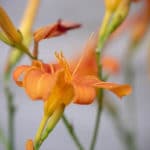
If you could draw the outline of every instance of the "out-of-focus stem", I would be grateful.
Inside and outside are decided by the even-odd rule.
[[[120,138],[121,140],[125,146],[127,150],[137,150],[136,147],[134,137],[132,133],[128,128],[127,126],[126,128],[126,123],[125,125],[123,121],[122,121],[120,113],[117,107],[114,103],[111,102],[111,99],[105,95],[104,105],[107,110],[109,114],[112,118],[113,124],[115,127],[119,136],[119,140]]]
[[[127,105],[128,111],[128,116],[127,120],[129,123],[129,129],[131,129],[127,132],[130,134],[130,141],[124,138],[126,141],[126,146],[127,146],[129,150],[136,150],[135,141],[135,136],[137,125],[137,118],[136,113],[137,115],[136,107],[136,103],[135,99],[134,94],[133,94],[128,97]],[[126,82],[131,84],[134,89],[134,81],[135,75],[133,69],[132,61],[135,53],[135,49],[136,47],[132,45],[131,46],[127,52],[125,65],[125,80]]]
[[[9,147],[9,142],[8,142],[6,137],[5,136],[4,132],[3,131],[1,127],[0,129],[0,140],[4,146],[5,148],[5,150],[10,150],[9,148],[10,146]]]
[[[13,95],[11,91],[10,90],[9,86],[6,84],[4,88],[6,97],[7,99],[7,103],[8,117],[8,138],[9,146],[9,150],[15,150],[14,141],[15,137],[14,136],[14,122],[15,108],[13,101]]]
[[[66,116],[64,115],[63,114],[62,119],[63,120],[65,127],[66,125],[66,130],[67,128],[68,132],[72,138],[78,149],[79,150],[84,150],[84,149],[77,136],[72,125],[70,124]]]
[[[98,135],[99,131],[100,123],[101,116],[103,105],[103,91],[101,88],[98,92],[97,99],[98,99],[97,112],[96,116],[95,125],[94,129],[91,143],[90,148],[90,150],[94,150],[96,145]]]
[[[20,30],[24,37],[26,37],[30,36],[33,24],[38,10],[40,4],[40,0],[28,0],[28,4],[26,8],[26,10],[22,19],[21,25],[20,26]]]

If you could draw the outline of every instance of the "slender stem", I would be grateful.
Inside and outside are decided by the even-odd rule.
[[[15,45],[15,49],[16,48],[20,51],[22,51],[28,55],[31,59],[35,59],[34,55],[33,57],[28,48],[29,47],[26,47],[22,42],[21,44]]]
[[[10,148],[9,143],[10,142],[8,142],[2,129],[1,127],[0,129],[0,140],[4,146],[5,148],[5,150],[10,150],[9,146]]]
[[[128,13],[129,8],[130,0],[125,0],[121,2],[121,4],[116,11],[113,17],[112,18],[111,22],[109,23],[110,14],[107,15],[106,19],[106,21],[104,17],[104,25],[107,25],[107,27],[104,27],[102,23],[102,27],[101,25],[100,29],[98,43],[96,50],[96,59],[98,70],[98,76],[100,80],[103,80],[102,69],[102,65],[100,63],[102,52],[102,51],[107,40],[111,34],[111,33],[115,31],[118,26],[123,22],[126,17]],[[101,115],[103,104],[103,91],[104,90],[100,89],[97,96],[98,102],[97,112],[95,126],[93,134],[93,136],[90,147],[90,150],[94,150],[95,149],[95,145],[97,140],[99,129],[99,127]]]
[[[100,123],[101,116],[103,104],[103,91],[101,88],[98,92],[98,96],[97,97],[98,101],[97,110],[96,118],[95,125],[94,129],[91,143],[90,148],[90,150],[94,150],[95,148],[96,143],[99,131]]]
[[[15,111],[15,107],[13,101],[14,103],[13,99],[13,95],[11,91],[10,90],[9,86],[7,85],[5,85],[5,89],[4,87],[6,97],[7,99],[8,116],[8,132],[9,136],[8,134],[9,140],[9,150],[15,150],[14,143],[15,142],[14,139],[15,139],[14,134],[15,133],[14,128],[14,121]]]
[[[75,132],[73,127],[69,122],[66,116],[64,115],[63,114],[62,119],[63,120],[65,127],[66,125],[66,128],[72,139],[76,145],[78,149],[79,150],[84,150],[84,148],[80,142]]]
[[[90,150],[94,150],[95,148],[95,147],[97,140],[99,130],[100,122],[101,115],[103,104],[103,90],[101,89],[98,90],[97,99],[98,103],[97,108],[97,112],[96,116],[95,125],[92,138],[90,146]],[[102,53],[102,49],[104,45],[104,42],[100,40],[101,38],[101,34],[99,34],[99,41],[96,51],[96,59],[98,70],[98,76],[100,80],[103,80],[102,71],[102,66],[100,62],[101,57]]]
[[[38,51],[39,43],[35,41],[34,42],[33,55],[37,60],[38,58],[38,54],[39,52]]]

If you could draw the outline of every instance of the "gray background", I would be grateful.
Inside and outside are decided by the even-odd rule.
[[[83,28],[69,33],[65,36],[42,42],[40,45],[40,53],[41,59],[44,59],[46,63],[54,59],[53,52],[56,50],[63,50],[65,55],[68,57],[75,55],[83,47],[91,32],[96,31],[101,22],[104,11],[103,0],[50,0],[42,0],[38,15],[33,29],[55,21],[59,18],[79,22],[83,24]],[[139,150],[150,150],[150,123],[149,119],[150,107],[149,96],[150,98],[150,85],[147,61],[146,62],[148,46],[148,35],[146,41],[140,46],[134,61],[134,71],[136,75],[135,80],[135,87],[133,91],[136,99],[137,111],[137,121],[136,125],[137,133],[137,142]],[[16,96],[15,102],[17,110],[15,121],[15,128],[16,134],[15,138],[16,144],[16,150],[24,149],[24,143],[29,138],[33,138],[38,127],[43,111],[43,106],[42,102],[32,102],[26,95],[24,91],[16,86],[12,80],[11,87]],[[89,145],[91,137],[92,129],[96,112],[95,104],[87,106],[82,106],[71,104],[65,111],[75,128],[82,142],[87,149]],[[123,146],[117,135],[117,133],[112,122],[111,118],[105,110],[104,111],[101,120],[101,127],[98,141],[96,146],[96,150],[124,150]],[[76,150],[75,146],[61,121],[60,121],[55,129],[44,143],[41,150],[60,150],[58,149],[67,150]],[[3,91],[3,83],[2,78],[4,65],[10,48],[0,42],[0,108],[0,123],[7,133],[7,118],[5,97]],[[5,8],[6,8],[8,13],[16,25],[19,26],[19,21],[27,1],[25,0],[0,0],[0,4]],[[106,48],[108,54],[117,57],[122,63],[127,46],[129,33],[124,33],[121,37],[114,39]],[[127,106],[126,108],[127,99],[120,101],[115,97],[111,95],[113,100],[121,110],[122,116],[122,120],[127,124],[129,123],[125,120],[127,117]],[[119,83],[123,83],[123,71],[120,74],[109,79],[111,81],[116,81]],[[25,57],[19,64],[30,63],[29,58]],[[0,150],[4,149],[0,144]],[[135,6],[132,6],[132,10],[134,11]]]

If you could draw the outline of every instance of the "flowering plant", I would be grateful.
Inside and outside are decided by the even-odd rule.
[[[55,128],[61,118],[62,119],[72,139],[79,150],[85,150],[85,148],[80,141],[72,125],[64,113],[71,103],[87,106],[95,102],[97,107],[97,112],[94,126],[93,127],[93,133],[89,147],[90,150],[94,150],[97,142],[99,130],[102,108],[107,108],[109,112],[116,124],[118,131],[121,135],[125,144],[126,144],[128,149],[136,150],[135,141],[132,133],[126,129],[120,120],[120,116],[118,114],[118,110],[108,94],[104,94],[106,89],[118,97],[119,100],[126,96],[130,95],[132,92],[132,87],[127,83],[131,83],[129,80],[124,84],[108,81],[112,75],[114,75],[121,70],[119,62],[114,58],[110,56],[105,56],[104,51],[105,46],[113,39],[121,33],[125,27],[131,23],[125,20],[130,12],[131,5],[138,0],[104,0],[105,12],[103,20],[98,32],[94,29],[95,33],[91,35],[79,56],[75,56],[70,59],[66,59],[63,51],[56,51],[54,55],[57,61],[50,60],[46,64],[45,59],[41,60],[40,57],[40,43],[45,40],[49,40],[64,35],[72,30],[82,27],[81,23],[77,23],[70,21],[60,20],[50,24],[39,28],[32,33],[32,26],[40,4],[40,0],[29,0],[20,28],[18,30],[3,7],[0,5],[0,40],[11,47],[11,49],[4,72],[4,83],[5,93],[8,103],[8,139],[1,129],[0,132],[1,138],[6,150],[15,150],[14,139],[14,117],[15,111],[13,95],[10,85],[10,77],[13,77],[14,82],[17,86],[22,88],[30,99],[34,101],[34,102],[39,100],[43,102],[43,115],[40,123],[34,138],[26,140],[26,150],[37,150],[42,149],[42,145],[51,133],[53,130],[55,133]],[[144,17],[141,23],[133,31],[131,43],[132,47],[139,43],[144,36],[149,22],[149,14],[148,12],[149,0],[143,1],[148,5],[144,5],[144,7],[147,11],[143,11]],[[26,63],[16,66],[25,54],[29,57],[31,61],[30,64]],[[33,50],[28,46],[32,43],[33,45]],[[137,19],[131,24],[134,25]]]

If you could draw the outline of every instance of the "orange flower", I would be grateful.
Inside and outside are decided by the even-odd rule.
[[[55,23],[51,24],[47,26],[42,27],[38,29],[36,29],[38,30],[34,32],[34,40],[37,42],[42,41],[40,40],[47,39],[53,37],[59,36],[66,33],[69,30],[75,29],[81,27],[81,24],[70,22],[59,20]]]
[[[26,145],[26,150],[34,150],[33,141],[31,140],[27,140]]]
[[[24,88],[31,99],[35,100],[42,99],[45,103],[45,114],[49,114],[53,113],[56,108],[61,104],[67,105],[71,103],[73,101],[74,103],[81,104],[88,104],[92,103],[96,96],[96,88],[101,88],[106,89],[112,92],[120,98],[131,93],[131,87],[128,85],[122,85],[114,83],[108,82],[104,82],[98,79],[96,75],[80,74],[79,69],[80,71],[80,64],[77,64],[75,68],[71,68],[64,57],[62,53],[56,53],[55,55],[58,60],[58,64],[57,65],[53,64],[47,65],[49,64],[45,64],[40,61],[33,61],[32,65],[30,66],[21,66],[17,68],[14,72],[13,77],[16,82],[18,86],[24,87]],[[19,76],[23,75],[22,80],[19,80]],[[81,61],[78,63],[81,63],[82,59]]]

